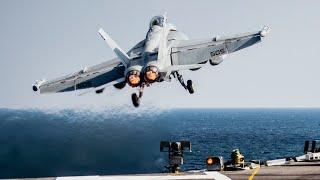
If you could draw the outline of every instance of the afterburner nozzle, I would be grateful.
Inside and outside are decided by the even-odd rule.
[[[159,69],[157,67],[153,66],[150,66],[146,67],[144,75],[144,78],[147,82],[152,83],[156,81],[158,79],[159,75]]]
[[[126,76],[127,81],[129,85],[133,87],[137,87],[139,84],[141,79],[140,78],[140,71],[134,70],[130,71],[129,71]]]

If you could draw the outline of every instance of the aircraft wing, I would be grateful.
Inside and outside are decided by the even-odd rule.
[[[198,68],[203,66],[203,64],[209,60],[214,60],[219,64],[226,55],[233,52],[238,51],[242,49],[253,45],[261,41],[262,37],[266,36],[269,31],[269,27],[265,27],[260,31],[256,31],[258,32],[240,34],[226,37],[217,37],[209,39],[201,40],[187,40],[179,41],[171,47],[171,57],[172,67],[167,68],[172,71],[186,69],[193,69]]]
[[[33,86],[33,90],[42,94],[45,93],[54,93],[65,92],[83,89],[94,88],[99,88],[103,89],[102,85],[103,86],[107,84],[115,84],[124,81],[124,74],[125,68],[121,62],[117,58],[110,60],[92,67],[86,68],[75,73],[58,78],[53,80],[47,81],[41,80],[36,82]]]

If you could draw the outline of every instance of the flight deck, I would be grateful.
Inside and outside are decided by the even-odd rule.
[[[256,160],[245,161],[243,154],[237,149],[233,150],[231,154],[231,160],[225,162],[224,158],[221,156],[209,156],[206,160],[206,169],[198,170],[192,170],[184,172],[181,170],[180,166],[184,164],[183,156],[183,152],[187,151],[191,152],[191,141],[160,141],[160,151],[168,153],[168,158],[167,173],[135,174],[103,175],[83,176],[50,177],[36,178],[26,178],[24,179],[45,180],[118,180],[127,179],[132,180],[155,179],[159,180],[166,179],[206,179],[225,180],[234,179],[238,180],[247,179],[251,180],[256,179],[272,180],[277,179],[320,179],[320,146],[317,146],[319,140],[313,140],[310,150],[310,141],[305,141],[304,154],[296,157],[289,157],[278,159],[264,161]]]
[[[111,180],[111,179],[115,180],[120,179],[118,180],[127,179],[131,180],[156,179],[189,179],[210,179],[223,180],[232,179],[239,180],[248,179],[250,180],[255,179],[257,180],[262,179],[266,180],[283,179],[287,180],[300,179],[320,179],[320,161],[315,162],[293,162],[289,164],[278,166],[262,166],[247,170],[229,171],[223,171],[219,172],[215,171],[201,171],[193,172],[171,173],[163,173],[147,174],[125,175],[99,176],[80,176],[58,177],[37,178],[19,179],[15,180]]]

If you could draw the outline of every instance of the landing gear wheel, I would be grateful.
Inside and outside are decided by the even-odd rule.
[[[135,107],[139,107],[140,103],[140,99],[136,93],[133,93],[132,96],[132,102],[134,106]]]
[[[188,91],[189,91],[190,94],[193,94],[194,93],[194,89],[193,85],[192,80],[188,80],[187,82],[187,86],[186,86]]]

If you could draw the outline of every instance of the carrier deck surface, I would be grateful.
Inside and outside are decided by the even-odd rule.
[[[188,172],[176,174],[168,173],[143,174],[129,175],[123,175],[101,176],[79,176],[59,177],[37,178],[29,178],[23,180],[86,180],[107,180],[116,179],[122,180],[126,179],[133,180],[140,179],[138,180],[147,179],[155,179],[159,180],[166,179],[214,179],[218,180],[231,179],[239,180],[246,179],[253,179],[257,180],[262,179],[270,180],[279,179],[320,179],[320,161],[315,162],[291,162],[290,164],[279,166],[263,166],[253,169],[249,170],[227,171],[218,172],[214,171],[206,172]]]
[[[291,162],[290,164],[279,166],[262,166],[259,168],[254,169],[250,170],[232,171],[227,171],[221,172],[230,178],[233,179],[237,180],[244,179],[257,179],[257,180],[261,179],[265,180],[284,179],[320,179],[320,161],[316,162]]]

